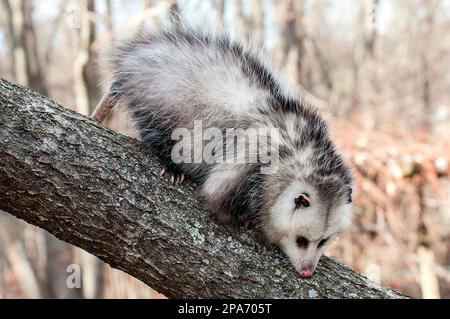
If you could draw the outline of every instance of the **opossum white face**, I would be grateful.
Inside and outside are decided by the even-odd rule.
[[[312,185],[304,181],[293,180],[279,195],[270,209],[269,216],[270,233],[273,234],[271,239],[284,251],[302,278],[308,278],[312,277],[318,262],[327,247],[336,237],[350,226],[352,217],[351,188],[345,187],[330,198],[330,194],[323,194],[323,188]]]

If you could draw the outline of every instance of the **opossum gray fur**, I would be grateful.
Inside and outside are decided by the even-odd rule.
[[[158,32],[142,32],[114,47],[110,55],[106,69],[112,78],[109,90],[93,115],[97,120],[102,121],[107,111],[119,102],[129,108],[143,143],[167,163],[167,169],[177,176],[178,180],[185,175],[199,185],[199,192],[205,199],[209,209],[221,222],[252,223],[271,244],[278,245],[287,255],[302,277],[311,277],[326,246],[351,224],[351,200],[352,178],[350,169],[336,150],[329,135],[327,125],[318,112],[283,83],[258,51],[231,40],[224,34],[209,34],[178,25]],[[193,129],[195,120],[202,120],[203,129],[214,127],[224,132],[228,128],[277,128],[280,133],[279,138],[271,138],[270,143],[277,144],[279,160],[278,170],[272,174],[262,174],[260,169],[266,165],[258,161],[254,163],[187,163],[175,164],[172,160],[172,152],[175,144],[171,137],[176,128]],[[247,150],[251,152],[258,152],[257,148]]]

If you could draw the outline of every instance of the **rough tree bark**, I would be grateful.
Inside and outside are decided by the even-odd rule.
[[[137,141],[103,128],[90,119],[62,107],[42,96],[22,87],[0,79],[0,209],[47,230],[59,238],[80,247],[97,256],[114,267],[129,273],[170,298],[220,298],[224,297],[245,298],[400,298],[404,296],[390,289],[369,283],[367,279],[342,265],[326,257],[321,260],[315,277],[308,281],[298,279],[293,268],[281,253],[266,248],[259,244],[253,231],[236,230],[216,224],[202,208],[201,203],[190,186],[175,187],[159,176],[160,163]]]

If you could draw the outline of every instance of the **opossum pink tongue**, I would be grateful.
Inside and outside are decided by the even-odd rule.
[[[299,274],[300,278],[304,279],[308,279],[313,277],[314,273],[314,270],[308,269],[307,270],[303,270],[299,272]]]

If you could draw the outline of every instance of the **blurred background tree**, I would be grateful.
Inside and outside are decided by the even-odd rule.
[[[349,161],[353,164],[357,180],[354,227],[336,243],[329,254],[373,279],[415,297],[450,298],[450,184],[449,180],[450,136],[450,0],[444,0],[193,0],[0,0],[0,73],[2,77],[26,85],[83,114],[89,114],[98,101],[106,83],[101,82],[101,61],[110,46],[138,28],[155,28],[175,19],[182,19],[206,29],[224,30],[245,42],[257,40],[292,84],[301,87],[308,100],[333,119],[332,129]],[[103,297],[158,298],[163,297],[124,273],[112,269],[95,258],[54,238],[49,234],[18,221],[0,212],[0,298],[96,298]],[[108,127],[128,135],[136,136],[125,111],[118,107],[107,120]],[[67,277],[66,266],[74,263],[81,265],[83,272],[82,289],[68,289],[65,282]]]

